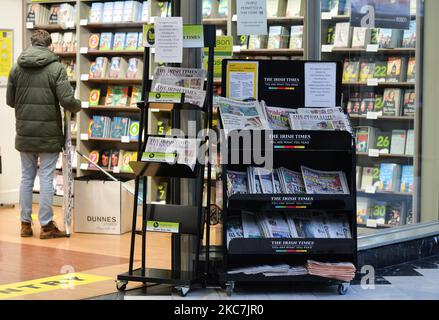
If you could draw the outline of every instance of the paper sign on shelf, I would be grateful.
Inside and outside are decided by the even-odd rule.
[[[89,140],[89,138],[88,133],[81,133],[80,138],[80,140],[85,141]]]
[[[88,19],[81,19],[80,22],[80,26],[87,26],[88,24]]]
[[[33,29],[34,27],[34,23],[32,22],[27,22],[26,24],[26,28],[29,29]]]
[[[155,46],[155,61],[161,63],[182,63],[183,59],[183,21],[182,17],[157,17],[154,22]]]
[[[369,112],[371,111],[367,112],[366,118],[370,120],[374,120],[378,119],[378,112]]]
[[[378,149],[369,149],[368,154],[369,157],[379,157],[380,155],[380,150]]]
[[[236,4],[237,14],[237,35],[268,35],[267,20],[267,15],[266,0],[237,0]]]
[[[88,52],[88,47],[81,47],[80,49],[80,53],[83,54],[87,54]]]
[[[81,78],[80,76],[81,81],[88,81],[89,79],[89,74],[81,74]]]
[[[232,17],[232,21],[235,22],[237,21],[237,16],[235,13]]]
[[[233,52],[240,52],[241,50],[241,46],[237,45],[238,46],[233,46]]]
[[[377,228],[378,226],[377,220],[375,219],[368,219],[366,223],[367,227],[373,228]]]
[[[322,52],[327,53],[329,53],[333,51],[334,45],[322,45]]]
[[[368,44],[366,50],[368,52],[378,52],[379,48],[379,45],[377,44]]]
[[[332,62],[324,63],[319,63],[307,62],[305,65],[305,107],[315,107],[317,108],[336,107],[336,82],[337,64]]]
[[[115,174],[120,173],[120,167],[114,167],[113,169],[113,173],[117,173]]]
[[[71,29],[75,28],[75,24],[74,21],[67,21],[66,26],[67,29]]]
[[[81,106],[84,110],[85,109],[89,108],[89,102],[83,102],[85,101],[81,102]]]
[[[331,20],[332,18],[332,13],[330,12],[322,12],[321,16],[321,20]]]
[[[124,143],[130,143],[130,137],[128,136],[122,136],[121,138],[121,142]]]
[[[173,222],[167,222],[151,221],[147,221],[147,231],[155,232],[172,233],[179,233],[179,223]]]
[[[81,163],[80,166],[80,170],[88,170],[88,165],[89,167],[88,163]]]
[[[13,41],[14,37],[13,30],[7,29],[1,29],[0,32],[0,86],[7,86],[8,83],[9,73],[13,65],[13,53],[14,55],[13,46]]]
[[[193,24],[189,25],[184,25],[183,28],[183,48],[204,48],[204,29],[203,25],[199,24]]]
[[[372,79],[367,79],[367,86],[378,86],[379,84],[379,83],[377,78],[370,78]]]
[[[257,99],[258,95],[258,75],[259,65],[257,61],[229,61],[227,64],[227,68],[226,73],[227,79],[226,84],[227,82],[226,93],[227,97],[235,99],[243,100],[251,98]]]
[[[370,194],[375,194],[376,192],[376,187],[374,186],[368,186],[367,188],[366,186],[365,193]]]

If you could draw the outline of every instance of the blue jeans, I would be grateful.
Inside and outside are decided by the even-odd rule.
[[[22,169],[22,174],[20,192],[21,222],[32,222],[32,196],[35,178],[38,170],[37,158],[40,158],[40,166],[39,170],[40,184],[39,221],[42,227],[46,225],[53,220],[53,206],[54,186],[53,188],[54,173],[56,169],[56,164],[60,153],[40,153],[42,154],[32,153],[20,152]]]

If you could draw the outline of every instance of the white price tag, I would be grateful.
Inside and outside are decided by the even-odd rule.
[[[240,52],[241,50],[241,46],[237,45],[238,46],[233,46],[233,52]]]
[[[368,186],[367,188],[366,186],[365,193],[370,194],[375,194],[376,192],[376,187],[374,186]]]
[[[373,228],[377,228],[378,226],[377,220],[375,219],[368,219],[366,223],[367,227]]]
[[[329,53],[333,51],[334,46],[332,45],[322,45],[322,52],[326,52]]]
[[[382,117],[383,116],[383,112],[382,111],[378,111],[380,112],[377,112],[378,117]]]
[[[87,26],[88,24],[88,19],[81,19],[80,22],[80,26]]]
[[[376,112],[367,112],[366,118],[370,120],[374,120],[378,119],[378,113]]]
[[[29,29],[33,29],[34,27],[34,23],[32,22],[27,22],[26,24],[26,28]]]
[[[130,143],[130,137],[128,136],[122,136],[121,138],[121,142],[124,143]]]
[[[324,20],[331,20],[332,18],[332,13],[330,12],[322,12],[321,19]]]
[[[113,173],[120,173],[120,167],[114,167],[113,169]]]
[[[369,157],[379,157],[380,155],[380,150],[376,149],[369,149],[369,152],[368,153]]]
[[[88,52],[88,47],[81,47],[80,49],[80,53],[83,54],[87,54]]]
[[[232,21],[236,22],[237,20],[237,16],[235,13],[232,17]]]
[[[88,170],[88,163],[81,163],[80,168],[80,170]]]
[[[149,110],[152,112],[156,113],[162,111],[160,109],[156,108],[150,108]]]
[[[154,54],[155,54],[155,49],[153,46],[151,49],[151,53]]]
[[[371,78],[373,79],[368,79],[367,82],[367,86],[378,86],[378,79],[376,78]]]
[[[66,27],[69,29],[75,28],[75,22],[73,21],[69,21],[66,23]]]
[[[378,44],[370,44],[368,45],[367,46],[366,51],[369,52],[378,52],[379,46]]]
[[[149,19],[149,23],[152,24],[154,24],[155,18],[156,17],[150,17]]]
[[[89,79],[89,74],[81,74],[81,81],[88,81]]]
[[[85,101],[81,102],[81,106],[84,110],[85,109],[89,108],[89,102],[83,102]]]
[[[80,140],[85,141],[89,140],[89,138],[88,133],[81,133],[80,138]]]

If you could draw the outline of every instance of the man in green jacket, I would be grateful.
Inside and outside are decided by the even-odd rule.
[[[40,195],[39,219],[41,226],[40,239],[46,239],[64,237],[66,233],[59,230],[53,220],[53,182],[57,159],[64,146],[64,140],[62,120],[60,105],[67,110],[75,113],[79,111],[81,106],[80,101],[74,98],[74,92],[69,82],[65,68],[59,61],[59,57],[49,49],[52,42],[50,34],[43,30],[36,30],[32,35],[31,40],[32,46],[23,52],[19,57],[17,63],[10,71],[7,90],[7,104],[15,109],[16,123],[16,134],[15,147],[20,152],[22,168],[22,175],[20,189],[21,237],[29,237],[33,236],[32,225],[32,194],[34,183],[38,168],[38,160],[39,158]]]

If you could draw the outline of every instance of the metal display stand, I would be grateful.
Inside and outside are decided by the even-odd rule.
[[[145,46],[142,92],[142,102],[138,103],[140,110],[140,125],[138,147],[138,154],[137,161],[129,163],[136,175],[129,266],[128,272],[118,275],[117,280],[117,289],[121,291],[125,290],[128,282],[135,282],[173,285],[179,292],[181,296],[185,296],[193,285],[198,284],[205,285],[208,272],[209,254],[206,255],[206,269],[200,273],[199,262],[204,225],[206,224],[206,251],[209,252],[209,211],[202,207],[205,164],[197,163],[193,171],[187,165],[158,162],[141,162],[142,155],[145,150],[149,136],[155,136],[148,134],[148,108],[167,108],[171,113],[172,128],[179,128],[181,112],[187,110],[198,112],[200,116],[204,116],[203,129],[212,128],[213,78],[213,54],[216,43],[215,25],[203,26],[204,38],[204,45],[209,51],[209,55],[207,75],[207,97],[203,109],[185,102],[183,93],[179,102],[173,103],[171,109],[168,102],[150,102],[150,94],[151,84],[149,80],[150,48]],[[148,221],[156,221],[178,223],[178,232],[172,233],[171,242],[171,270],[146,268],[146,234]],[[163,205],[147,203],[147,177],[170,177],[170,204]],[[194,261],[191,261],[193,270],[187,271],[181,269],[181,235],[190,235],[195,236],[196,242]],[[197,197],[196,205],[192,206],[180,205],[180,180],[183,178],[191,179],[195,181]],[[134,270],[135,235],[142,235],[141,252],[141,267]],[[136,231],[137,211],[139,200],[139,183],[143,183],[142,220],[142,227],[140,231]],[[210,208],[210,183],[207,183],[207,208]],[[207,166],[209,180],[211,168],[209,162]],[[202,143],[209,143],[207,135]]]
[[[260,212],[281,212],[287,215],[296,212],[320,212],[328,214],[345,214],[349,222],[352,237],[348,239],[288,238],[235,238],[229,241],[223,240],[224,268],[219,275],[220,283],[226,290],[228,296],[232,295],[236,283],[258,283],[265,284],[307,283],[312,282],[338,286],[338,294],[346,294],[350,283],[311,275],[267,277],[261,274],[247,275],[243,273],[229,274],[228,270],[258,265],[273,264],[305,265],[307,259],[325,262],[350,262],[357,266],[356,188],[356,154],[354,137],[348,132],[336,131],[268,131],[262,131],[262,141],[270,140],[269,147],[273,155],[273,168],[283,167],[300,172],[300,165],[327,171],[342,171],[346,173],[350,194],[346,195],[272,194],[239,194],[227,195],[227,170],[244,172],[249,165],[258,166],[252,157],[251,164],[243,163],[245,149],[248,153],[250,147],[255,149],[254,132],[250,131],[252,141],[241,142],[232,151],[228,142],[228,160],[233,153],[236,160],[238,151],[240,162],[232,164],[230,160],[223,167],[223,239],[227,239],[227,226],[230,218],[240,217],[243,211]],[[303,61],[286,62],[291,67],[283,66],[285,71],[303,68]],[[297,109],[301,102],[288,100],[283,106]],[[223,63],[223,96],[225,92],[227,59]],[[270,70],[270,61],[258,61],[266,65],[259,67]],[[341,81],[337,81],[338,98],[341,97]],[[264,155],[267,150],[262,142],[261,149]],[[268,97],[257,97],[263,100]],[[340,64],[336,70],[340,71]]]

